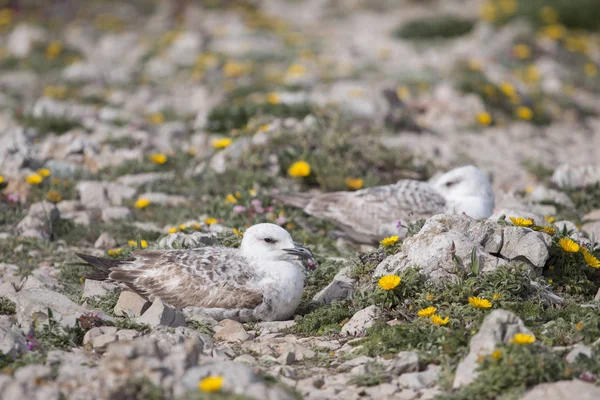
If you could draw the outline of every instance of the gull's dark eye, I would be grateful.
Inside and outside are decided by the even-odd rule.
[[[456,181],[449,181],[445,183],[446,188],[447,187],[450,187],[456,184],[457,183],[459,182]]]
[[[264,241],[267,243],[271,244],[276,242],[276,240],[266,237],[268,238],[264,238]]]

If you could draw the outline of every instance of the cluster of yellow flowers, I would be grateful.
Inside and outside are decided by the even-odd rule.
[[[139,243],[139,247],[143,248],[144,249],[148,247],[148,242],[145,240],[140,240]],[[129,240],[128,243],[129,246],[134,248],[138,247],[138,242],[134,240]]]
[[[51,171],[49,169],[43,168],[42,169],[38,169],[36,173],[31,174],[26,177],[26,182],[32,185],[38,185],[42,183],[44,179],[45,178],[50,176],[51,175]]]

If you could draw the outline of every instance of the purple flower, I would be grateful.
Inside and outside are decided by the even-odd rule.
[[[403,226],[402,223],[402,222],[403,221],[399,220],[396,225],[397,230],[398,229]]]
[[[262,203],[263,202],[259,199],[252,199],[250,202],[251,206],[256,209],[259,208],[263,208]]]
[[[38,342],[35,336],[35,332],[32,330],[30,330],[26,336],[27,348],[30,352],[31,351],[35,350],[38,345]]]
[[[11,193],[7,195],[6,199],[8,203],[15,203],[19,202],[20,197],[19,194],[15,193]]]
[[[276,220],[276,224],[280,225],[280,226],[284,225],[287,221],[287,218],[285,216],[281,215],[279,216],[278,216]]]
[[[233,213],[240,214],[245,212],[247,208],[241,205],[235,205],[233,208]]]

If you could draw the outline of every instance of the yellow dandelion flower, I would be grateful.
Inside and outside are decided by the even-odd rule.
[[[545,226],[541,228],[541,232],[542,231],[552,236],[553,235],[554,235],[556,231],[554,227]]]
[[[490,125],[492,121],[492,119],[491,115],[487,112],[481,112],[477,114],[476,119],[477,123],[481,125]]]
[[[492,307],[492,303],[488,300],[480,297],[469,297],[468,300],[470,305],[476,308],[481,309],[487,309]]]
[[[495,350],[491,355],[491,357],[495,360],[500,360],[502,357],[502,351],[500,350]]]
[[[287,74],[294,77],[301,77],[305,75],[307,71],[305,66],[301,64],[296,63],[289,66],[288,71],[287,69]]]
[[[584,329],[584,324],[581,322],[580,322],[576,324],[575,329],[578,331],[580,331]]]
[[[489,84],[487,84],[483,87],[483,91],[486,96],[491,97],[495,97],[496,95],[496,89],[493,85]]]
[[[513,47],[513,53],[516,58],[521,59],[526,59],[530,57],[531,55],[531,49],[528,45],[524,44],[518,44]]]
[[[148,118],[148,121],[153,124],[156,125],[162,124],[165,120],[164,114],[160,112],[159,112],[151,114]]]
[[[240,191],[236,191],[234,194],[237,199],[241,198],[242,196],[241,192]]]
[[[198,385],[198,390],[202,392],[215,392],[219,391],[223,387],[224,379],[222,376],[208,376],[208,377],[201,379]]]
[[[514,86],[511,84],[507,82],[505,82],[500,85],[500,89],[505,95],[509,97],[513,97],[516,95],[516,91]]]
[[[352,178],[348,177],[350,178],[346,178],[345,182],[347,187],[352,190],[358,190],[362,188],[364,184],[363,179],[357,178]]]
[[[4,181],[4,178],[1,174],[0,176],[0,183],[1,185]]]
[[[238,200],[237,199],[233,194],[228,194],[225,199],[225,203],[228,204],[233,204],[237,203]]]
[[[52,60],[56,59],[60,54],[62,52],[62,48],[63,48],[62,42],[58,41],[53,41],[47,46],[46,51],[46,55],[47,59]]]
[[[187,228],[188,227],[184,224],[180,224],[179,228],[181,231],[185,231]]]
[[[566,31],[565,27],[563,25],[555,23],[547,26],[542,29],[542,34],[547,37],[553,40],[557,40],[562,38],[565,35]]]
[[[409,98],[411,95],[410,90],[405,86],[401,86],[396,89],[396,93],[398,98],[402,100]]]
[[[563,238],[558,241],[559,246],[565,251],[575,253],[579,251],[580,247],[578,243],[569,238]]]
[[[467,64],[469,69],[473,71],[481,71],[483,66],[481,60],[473,58],[470,58]]]
[[[552,284],[553,282],[553,280],[552,279],[548,279],[547,283],[548,281],[548,284]]]
[[[281,100],[279,94],[272,92],[267,95],[267,102],[271,104],[280,104],[281,102]]]
[[[192,224],[192,228],[195,230],[199,230],[201,229],[201,225],[198,223],[196,222]]]
[[[528,83],[534,83],[538,81],[541,77],[541,75],[538,69],[535,65],[531,65],[526,68],[525,72],[524,81]]]
[[[46,198],[47,200],[53,203],[57,203],[61,201],[62,199],[62,197],[59,192],[58,192],[54,190],[49,190],[46,196]]]
[[[449,323],[450,320],[449,317],[442,318],[442,317],[436,314],[435,314],[431,316],[430,321],[434,324],[439,326],[443,326]]]
[[[495,293],[492,295],[492,299],[495,301],[499,300],[502,296],[500,293]]]
[[[178,232],[178,228],[176,227],[171,227],[168,231],[169,234],[177,233]]]
[[[297,161],[290,166],[288,170],[288,174],[292,177],[306,177],[310,175],[311,171],[311,169],[310,164],[304,161]]]
[[[113,249],[109,249],[108,251],[108,254],[112,256],[119,255],[121,252],[121,248],[117,248]]]
[[[36,173],[26,176],[26,182],[32,185],[36,185],[40,184],[43,180],[43,178],[40,174]]]
[[[584,71],[586,76],[590,77],[594,77],[597,76],[598,71],[596,65],[595,65],[592,63],[586,63],[584,66]]]
[[[38,174],[45,178],[45,177],[49,177],[51,175],[51,171],[49,169],[45,168],[40,168],[42,169],[38,169],[37,172]]]
[[[521,106],[517,108],[516,113],[517,117],[524,120],[531,120],[533,117],[533,112],[530,107],[523,106]]]
[[[583,253],[586,264],[593,268],[600,268],[600,260],[591,253],[588,251],[583,252]]]
[[[159,153],[153,153],[155,154],[151,154],[150,159],[153,163],[161,165],[165,164],[167,162],[168,158],[165,154]]]
[[[557,22],[558,20],[558,15],[557,11],[553,8],[549,6],[545,6],[541,8],[540,12],[540,16],[543,22],[547,24],[552,24]]]
[[[145,249],[146,248],[148,247],[148,242],[145,240],[140,240],[140,247]]]
[[[233,143],[231,138],[223,138],[221,139],[217,139],[212,141],[212,146],[217,149],[222,149],[226,148]]]
[[[257,191],[254,189],[250,189],[248,192],[251,197],[255,197],[257,195]]]
[[[211,225],[216,223],[219,221],[215,218],[206,218],[205,217],[204,222],[207,225]]]
[[[390,247],[396,244],[399,240],[399,236],[389,236],[391,237],[387,237],[381,240],[379,243],[385,247]]]
[[[516,333],[510,340],[511,343],[519,344],[521,345],[534,343],[536,339],[534,335],[521,333]]]
[[[545,215],[544,220],[549,223],[553,223],[555,221],[555,217],[553,216],[546,216]]]
[[[134,207],[138,209],[143,209],[149,206],[151,202],[150,201],[149,199],[144,198],[140,198],[135,202]]]
[[[235,227],[232,231],[235,235],[239,236],[243,236],[243,232],[236,228]]]
[[[396,275],[385,275],[380,278],[378,282],[378,286],[383,289],[386,290],[391,290],[398,286],[399,285],[401,281],[401,277],[400,277]]]
[[[417,314],[420,317],[426,317],[426,318],[430,317],[435,314],[435,313],[437,310],[437,308],[432,306],[428,306],[430,307],[427,307],[418,311]]]
[[[515,226],[525,227],[529,227],[533,225],[535,220],[526,218],[518,217],[510,217],[510,219]]]
[[[129,246],[133,247],[137,247],[137,241],[133,240],[129,240],[128,243]]]
[[[426,298],[427,301],[432,301],[434,299],[434,295],[430,293],[428,293],[425,298]]]

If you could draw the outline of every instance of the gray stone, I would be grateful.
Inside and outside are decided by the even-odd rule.
[[[277,360],[280,364],[285,365],[289,365],[293,364],[296,360],[295,355],[295,353],[291,351],[284,351]]]
[[[105,296],[112,292],[116,291],[119,288],[117,284],[112,282],[101,281],[86,279],[84,284],[84,288],[82,296],[83,299],[86,299],[94,297],[100,297]]]
[[[312,350],[302,345],[293,341],[286,344],[279,350],[280,354],[287,352],[293,352],[295,356],[295,361],[301,361],[305,359],[310,359],[315,357],[316,353]]]
[[[116,342],[118,339],[116,333],[112,333],[108,334],[104,334],[93,338],[92,343],[93,350],[99,353],[105,352],[107,347],[110,343]]]
[[[578,400],[596,400],[600,398],[600,387],[597,386],[591,383],[587,383],[579,380],[573,380],[569,381],[562,381],[540,384],[534,387],[523,396],[520,400],[561,400],[575,398]]]
[[[226,319],[219,322],[214,328],[216,332],[213,339],[231,343],[239,343],[244,342],[250,338],[248,334],[245,330],[242,324],[236,321]]]
[[[27,343],[25,338],[22,333],[15,329],[11,329],[10,327],[0,324],[0,353],[1,353],[11,358],[15,358],[21,353],[27,350]]]
[[[352,317],[342,328],[341,333],[346,335],[361,336],[365,334],[367,329],[374,325],[377,320],[381,315],[381,309],[377,306],[373,305],[366,308],[355,313]]]
[[[232,169],[237,165],[244,152],[248,150],[252,145],[251,138],[245,137],[240,137],[234,141],[231,145],[224,149],[217,152],[209,161],[209,168],[218,174],[221,174]]]
[[[520,227],[508,227],[503,230],[504,235],[504,239],[502,248],[500,252],[501,255],[511,261],[524,261],[536,267],[540,268],[544,266],[549,256],[548,248],[551,240],[547,240],[544,236],[548,236],[543,233]]]
[[[117,340],[121,341],[132,340],[140,336],[141,334],[139,331],[131,329],[126,329],[122,330],[119,330],[116,334]]]
[[[211,329],[219,322],[213,318],[204,312],[203,313],[202,308],[194,307],[189,306],[182,309],[182,311],[187,321],[194,321],[199,323]]]
[[[55,204],[45,201],[32,204],[29,209],[27,214],[24,219],[20,221],[16,228],[18,235],[22,237],[27,237],[39,239],[50,239],[52,235],[53,224],[60,218],[60,213]]]
[[[401,387],[417,390],[420,390],[426,388],[431,387],[438,381],[439,375],[441,371],[441,367],[436,365],[429,365],[425,371],[420,372],[404,373],[394,381]]]
[[[272,333],[277,333],[281,331],[291,327],[297,323],[293,320],[289,320],[287,321],[272,321],[262,322],[258,323],[259,329],[261,332],[261,334]]]
[[[600,182],[600,167],[597,165],[585,165],[563,164],[556,168],[551,178],[551,182],[558,186],[560,188],[579,188],[588,186]]]
[[[124,200],[128,200],[132,199],[136,192],[136,189],[128,186],[112,182],[96,181],[80,181],[76,187],[83,205],[88,209],[102,209],[110,207],[112,205],[121,206]]]
[[[101,218],[103,222],[109,222],[117,220],[122,220],[131,218],[132,214],[130,210],[126,207],[110,207],[103,209],[101,214]]]
[[[525,326],[521,319],[511,312],[500,309],[496,309],[486,316],[478,332],[471,338],[469,348],[469,353],[459,364],[457,368],[453,384],[453,388],[457,388],[471,383],[479,374],[476,370],[478,366],[477,360],[479,356],[483,356],[490,355],[498,344],[508,343],[513,336],[518,333],[533,334]]]
[[[324,288],[313,297],[313,301],[326,304],[329,304],[334,301],[340,301],[348,299],[352,297],[356,280],[350,277],[349,275],[352,269],[351,267],[345,267],[335,275],[331,283]]]
[[[126,290],[122,290],[119,297],[114,309],[114,314],[117,316],[140,317],[150,306],[150,303],[145,299],[136,293]]]
[[[103,232],[94,243],[94,248],[106,250],[114,248],[118,245],[115,239],[107,232]]]
[[[576,344],[573,348],[567,355],[565,359],[568,363],[574,363],[580,355],[590,358],[594,357],[593,356],[593,350],[589,347],[582,344]]]
[[[185,326],[185,317],[181,311],[176,310],[166,305],[159,299],[157,299],[152,304],[141,316],[136,319],[137,323],[147,324],[151,326],[155,326],[162,325],[170,327],[174,327]]]
[[[178,206],[189,203],[185,197],[176,195],[171,195],[164,193],[152,192],[148,192],[140,195],[137,199],[147,199],[153,204],[158,204],[168,206]]]
[[[118,329],[116,327],[106,326],[100,327],[95,327],[86,332],[83,339],[83,344],[85,345],[92,342],[96,338],[105,335],[115,335]]]
[[[234,362],[243,363],[247,364],[252,365],[256,364],[257,361],[256,358],[249,354],[243,354],[237,357],[233,360]]]
[[[403,374],[407,372],[417,372],[419,369],[419,359],[417,354],[413,352],[409,351],[404,351],[397,354],[395,358],[389,361],[389,365],[386,367],[386,371],[391,373],[395,375],[399,375]]]
[[[158,181],[167,180],[171,180],[175,178],[175,173],[171,171],[167,172],[154,172],[135,174],[130,174],[121,176],[117,178],[116,182],[124,185],[134,187],[138,187],[150,183]]]
[[[47,37],[47,33],[40,27],[22,23],[15,27],[8,37],[7,44],[7,49],[10,54],[18,58],[24,58],[28,56],[35,44],[43,41]]]

